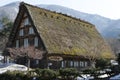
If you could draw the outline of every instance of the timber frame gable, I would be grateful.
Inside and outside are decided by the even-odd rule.
[[[14,46],[13,45],[14,41],[15,43],[16,37],[20,36],[19,35],[19,31],[20,29],[24,29],[25,27],[29,27],[27,28],[32,27],[33,29],[35,34],[32,36],[37,36],[40,44],[40,45],[42,45],[37,48],[43,47],[41,48],[46,51],[44,44],[40,36],[40,35],[35,27],[35,26],[30,14],[29,13],[29,12],[26,7],[25,7],[23,2],[22,2],[19,7],[20,10],[19,11],[14,23],[11,33],[9,37],[9,42],[7,43],[7,47],[16,47]],[[24,23],[26,17],[27,19],[28,17],[28,22],[29,20],[30,25],[23,25],[21,28],[22,23]]]

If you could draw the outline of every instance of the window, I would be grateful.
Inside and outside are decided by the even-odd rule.
[[[74,67],[76,67],[76,62],[74,60]]]
[[[84,62],[85,66],[86,68],[88,64],[87,63],[87,62]]]
[[[73,61],[70,61],[70,65],[72,68],[73,64]]]
[[[64,61],[61,62],[61,66],[63,69],[64,65]]]
[[[78,61],[76,61],[76,67],[80,66],[78,65]]]
[[[36,64],[39,64],[39,60],[36,60]]]
[[[23,36],[24,34],[24,32],[22,28],[19,32],[19,36]]]
[[[84,62],[80,61],[80,67],[84,67]]]
[[[29,34],[34,34],[34,30],[31,26],[29,29]]]
[[[16,40],[16,48],[19,48],[19,40]]]
[[[24,47],[28,47],[29,46],[28,39],[27,37],[25,40],[24,38]]]
[[[74,61],[74,67],[78,67],[78,61]]]
[[[65,59],[64,63],[64,67],[67,67],[67,64],[66,66],[67,62]]]
[[[34,42],[34,46],[37,47],[38,47],[38,37],[35,37]]]
[[[27,17],[24,21],[24,25],[28,25],[29,23],[29,19]]]

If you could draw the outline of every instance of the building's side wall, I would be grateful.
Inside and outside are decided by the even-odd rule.
[[[91,67],[90,66],[90,62],[87,60],[65,60],[61,61],[49,61],[48,63],[48,67],[52,69],[56,69],[65,68],[75,68],[79,70],[87,68]]]
[[[91,67],[90,62],[89,60],[82,57],[76,56],[65,55],[63,56],[64,55],[58,56],[56,57],[61,57],[61,59],[59,58],[60,59],[56,58],[53,54],[54,57],[52,58],[51,59],[49,55],[48,60],[48,68],[54,69],[67,68],[75,68],[79,70]]]

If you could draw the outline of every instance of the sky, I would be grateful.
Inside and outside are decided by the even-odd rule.
[[[27,3],[35,5],[40,4],[52,4],[59,5],[70,8],[83,12],[93,14],[97,14],[102,16],[105,17],[112,19],[120,19],[120,0],[1,0],[0,2],[0,6],[3,6],[10,3],[18,1],[23,1]]]

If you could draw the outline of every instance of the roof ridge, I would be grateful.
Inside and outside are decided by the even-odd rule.
[[[91,23],[87,21],[83,20],[82,20],[79,18],[78,18],[65,14],[54,11],[53,11],[43,8],[33,5],[23,2],[22,3],[21,1],[20,6],[23,5],[25,6],[26,5],[39,9],[44,9],[42,10],[48,11],[53,13],[60,14],[60,15],[68,17],[78,21],[81,21],[88,24],[89,24],[94,26],[96,26]]]

